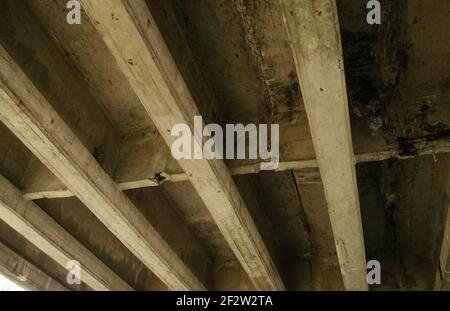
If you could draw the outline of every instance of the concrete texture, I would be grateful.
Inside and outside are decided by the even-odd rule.
[[[358,164],[356,168],[366,257],[382,263],[382,286],[371,286],[370,290],[427,290],[435,288],[449,204],[450,160],[448,154],[419,155],[418,149],[434,144],[447,147],[450,134],[449,56],[450,52],[449,18],[450,4],[447,0],[394,0],[382,2],[383,23],[379,26],[367,26],[365,3],[351,0],[338,0],[338,8],[354,153],[374,153],[397,149],[396,159]],[[7,51],[111,178],[139,176],[141,183],[123,193],[130,199],[142,218],[150,223],[179,258],[209,290],[254,290],[255,286],[247,274],[203,201],[187,178],[180,182],[167,180],[164,174],[185,174],[177,162],[170,158],[169,150],[114,57],[84,10],[80,26],[69,26],[65,21],[65,1],[2,1],[0,5],[0,43]],[[208,122],[227,123],[280,123],[280,161],[315,160],[315,154],[307,116],[281,6],[277,1],[186,1],[145,1],[200,112]],[[316,166],[309,168],[233,176],[233,181],[286,288],[292,290],[340,290],[344,289],[321,173]],[[168,290],[167,286],[147,267],[76,197],[34,201],[47,213],[132,287],[138,290]],[[0,173],[22,191],[38,180],[50,188],[65,187],[10,130],[0,122]],[[58,282],[65,284],[65,269],[54,262],[6,224],[0,222],[0,241]],[[252,160],[234,160],[227,163],[230,168],[237,163],[253,164]],[[90,290],[83,283],[71,290]],[[449,282],[441,281],[440,289],[449,289]]]

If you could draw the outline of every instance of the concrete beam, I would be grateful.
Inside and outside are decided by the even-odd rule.
[[[54,220],[38,207],[35,203],[28,201],[23,197],[21,192],[0,174],[0,218],[12,228],[32,243],[56,262],[65,268],[70,260],[76,260],[81,263],[82,271],[82,281],[95,290],[131,290],[133,289],[104,264],[93,254],[72,236]]]
[[[37,291],[66,291],[69,289],[66,288],[53,278],[38,268],[15,252],[2,243],[0,243],[0,273],[26,290]]]
[[[162,139],[158,134],[150,138],[140,138],[127,140],[119,150],[118,164],[115,173],[114,179],[121,190],[126,190],[158,186],[165,182],[181,182],[189,179],[165,148],[155,148],[159,143],[163,143]],[[30,200],[74,197],[73,193],[40,163],[32,163],[25,173],[23,191],[26,198]],[[414,154],[406,154],[393,145],[385,151],[376,151],[371,153],[355,154],[356,163],[383,161],[390,159],[406,159],[418,156],[435,155],[450,153],[450,139],[441,139],[430,142],[423,138],[410,141],[415,149]],[[255,174],[260,172],[261,162],[244,160],[235,160],[227,163],[231,175],[238,175]],[[276,171],[298,170],[318,168],[318,161],[314,158],[301,160],[281,161]]]
[[[336,251],[336,246],[334,240],[333,231],[331,226],[327,203],[320,174],[317,168],[308,169],[293,171],[292,173],[301,201],[309,227],[313,252],[311,274],[313,290],[343,290],[343,282]]]
[[[92,0],[81,1],[86,12],[113,55],[121,69],[166,143],[169,147],[175,139],[169,134],[174,124],[186,124],[193,130],[194,116],[200,114],[187,86],[176,65],[144,0],[132,1],[124,1],[112,0],[100,3]],[[179,164],[204,202],[229,245],[257,288],[263,290],[277,290],[284,289],[284,285],[264,242],[236,186],[228,169],[222,160],[179,160]],[[202,142],[194,140],[194,144],[201,148]]]
[[[312,136],[315,152],[323,183],[340,266],[345,288],[349,290],[367,290],[365,252],[355,168],[356,161],[354,156],[350,125],[344,69],[337,9],[335,0],[324,0],[319,2],[311,0],[281,0],[286,24],[290,38],[298,76],[300,83]]]
[[[40,161],[46,165],[53,174],[63,182],[65,186],[83,202],[100,221],[151,270],[171,289],[184,290],[202,290],[204,286],[165,241],[155,229],[142,215],[102,168],[74,133],[62,119],[43,95],[9,54],[4,47],[0,45],[0,99],[3,103],[0,107],[0,119],[36,156]]]

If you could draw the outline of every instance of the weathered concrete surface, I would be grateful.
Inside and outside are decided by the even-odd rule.
[[[214,91],[217,101],[217,109],[224,118],[224,122],[233,123],[248,123],[252,122],[263,123],[280,123],[280,156],[281,160],[308,159],[315,158],[304,107],[302,103],[292,55],[290,49],[288,38],[283,28],[281,9],[277,1],[215,1],[211,2],[195,1],[184,2],[176,1],[179,22],[186,33],[191,48],[204,75]]]
[[[429,156],[395,163],[389,177],[396,181],[393,188],[395,195],[392,205],[397,207],[395,216],[396,222],[395,234],[399,258],[407,277],[405,287],[415,289],[433,289],[435,280],[435,273],[438,269],[444,225],[448,216],[449,200],[449,181],[450,159],[448,155],[440,155],[435,157]]]
[[[318,169],[314,168],[294,171],[293,174],[304,211],[308,226],[311,246],[310,257],[312,268],[312,289],[317,290],[343,290],[344,286],[342,276],[340,270],[329,214],[322,181]]]
[[[291,52],[278,1],[174,1],[147,1],[174,59],[205,119],[209,122],[279,122],[281,126],[281,160],[315,160],[314,151]],[[449,139],[450,110],[449,99],[449,2],[445,0],[392,0],[382,2],[383,22],[381,26],[368,26],[365,20],[366,10],[364,1],[338,0],[338,4],[355,153],[387,151],[379,157],[418,156],[420,146],[427,145],[430,152]],[[65,1],[21,1],[5,1],[1,2],[0,40],[23,66],[83,143],[112,178],[140,176],[143,182],[138,188],[161,182],[165,172],[184,173],[167,155],[169,151],[162,141],[131,88],[84,12],[82,25],[74,27],[65,24]],[[383,284],[370,289],[432,289],[436,275],[440,245],[448,207],[448,155],[431,155],[423,158],[358,165],[357,169],[367,258],[381,260]],[[302,169],[294,172],[266,173],[234,178],[268,246],[274,254],[288,289],[341,289],[342,285],[328,227],[322,186],[311,170]],[[190,266],[214,289],[254,289],[202,202],[188,182],[172,183],[165,181],[159,189],[130,190],[126,193]],[[146,268],[75,198],[56,200],[38,200],[38,204],[124,279],[138,289],[167,289],[163,284]],[[35,185],[35,180],[44,179],[50,188],[63,185],[0,123],[0,172],[21,189]],[[64,271],[11,231],[0,226],[0,236],[28,260],[60,281],[64,281]],[[246,161],[229,161],[229,167],[237,167]],[[156,201],[167,202],[168,208],[152,203]],[[441,289],[450,289],[444,281]],[[176,232],[184,232],[181,240]]]
[[[425,141],[438,141],[449,137],[449,91],[448,85],[450,68],[446,60],[450,51],[449,37],[447,31],[450,22],[448,18],[449,2],[436,0],[424,2],[418,1],[386,1],[382,6],[382,24],[378,26],[369,26],[363,17],[366,13],[365,4],[349,0],[338,1],[341,24],[347,81],[349,86],[349,99],[356,153],[372,150],[383,150],[387,144],[397,145],[403,155],[417,155],[413,142],[418,139]]]
[[[77,198],[69,198],[68,199],[38,200],[37,204],[46,212],[89,249],[102,261],[107,265],[136,290],[167,290],[167,287],[123,245]]]
[[[0,241],[9,248],[26,260],[49,275],[52,279],[56,280],[59,284],[64,286],[71,290],[83,290],[81,291],[91,290],[88,286],[83,283],[79,285],[75,284],[73,285],[67,284],[66,278],[67,274],[67,270],[58,264],[29,242],[0,219]]]
[[[358,178],[361,200],[361,206],[368,260],[379,260],[382,266],[382,286],[373,285],[373,290],[430,290],[434,288],[436,273],[438,268],[443,232],[449,205],[448,193],[450,164],[448,155],[439,155],[434,158],[431,156],[405,160],[394,160],[362,165],[358,165]]]
[[[0,242],[0,273],[7,278],[17,284],[22,288],[26,290],[43,290],[64,291],[68,289],[62,285],[42,270],[37,267],[30,262],[19,255],[19,254]]]
[[[212,260],[214,277],[214,289],[219,290],[223,290],[232,286],[225,281],[219,281],[223,278],[236,278],[240,280],[233,281],[233,284],[244,290],[249,286],[249,289],[255,289],[240,265],[232,251],[224,239],[211,216],[198,195],[188,182],[182,182],[180,183],[164,183],[161,187],[162,193],[173,206],[183,221],[193,233],[200,243],[204,248]]]

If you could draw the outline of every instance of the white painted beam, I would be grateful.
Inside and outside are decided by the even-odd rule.
[[[144,0],[121,1],[117,0],[100,1],[94,0],[82,0],[82,5],[99,33],[115,58],[119,67],[122,71],[166,143],[170,146],[175,139],[169,134],[174,124],[187,124],[193,129],[194,116],[200,115],[192,96],[172,57]],[[284,289],[284,285],[264,242],[224,162],[220,160],[204,160],[179,160],[179,164],[208,209],[223,235],[257,289],[272,290]],[[202,141],[195,141],[194,144],[201,147]]]
[[[345,288],[349,290],[367,290],[365,252],[356,176],[355,167],[356,160],[354,155],[351,135],[344,67],[337,10],[335,0],[281,0],[286,24],[290,38],[298,76],[309,122],[316,156],[323,183],[339,261]]]
[[[7,52],[4,47],[0,45],[0,119],[36,156],[57,177],[62,181],[65,186],[83,202],[86,207],[138,258],[164,282],[170,289],[179,290],[202,290],[206,288],[158,233],[153,226],[149,223],[97,162],[72,131]]]

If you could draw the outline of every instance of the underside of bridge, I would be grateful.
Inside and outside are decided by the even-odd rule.
[[[30,290],[437,290],[450,290],[450,66],[450,0],[381,0],[381,25],[368,25],[366,0],[121,0],[81,0],[81,24],[67,24],[67,0],[1,0],[0,9],[0,273]],[[193,127],[194,116],[202,116],[205,124],[279,124],[279,164],[276,170],[261,170],[262,159],[175,159],[171,153],[171,128],[178,123]],[[365,264],[373,259],[381,264],[381,284],[367,285]],[[66,282],[74,259],[81,264],[81,284]]]

